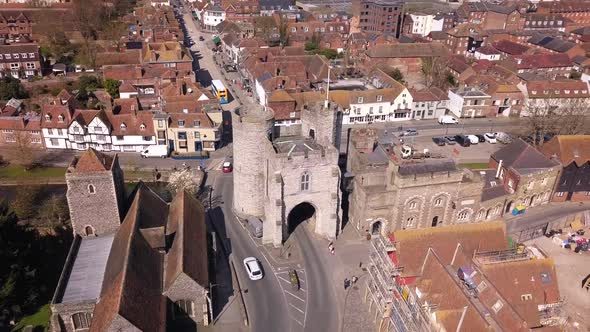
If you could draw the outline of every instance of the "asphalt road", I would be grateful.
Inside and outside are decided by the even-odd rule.
[[[214,196],[221,196],[223,202],[220,206],[223,213],[223,220],[216,215],[217,220],[212,221],[219,227],[225,227],[232,259],[236,269],[242,290],[250,324],[251,331],[291,331],[291,324],[286,305],[285,298],[278,281],[269,262],[265,259],[260,250],[243,229],[232,212],[233,186],[233,177],[229,174],[220,173],[213,180]],[[248,276],[243,265],[243,259],[252,255],[260,260],[264,274],[264,279],[257,281],[251,281]]]

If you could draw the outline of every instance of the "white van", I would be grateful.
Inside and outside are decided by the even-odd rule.
[[[148,146],[145,150],[141,151],[140,155],[144,158],[153,157],[157,157],[166,158],[168,155],[168,146],[166,145],[150,145],[152,146]]]
[[[438,118],[439,125],[440,124],[458,124],[458,120],[452,116],[448,115],[443,115]]]

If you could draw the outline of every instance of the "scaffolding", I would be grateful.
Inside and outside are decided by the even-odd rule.
[[[427,332],[435,330],[428,316],[431,308],[421,306],[414,291],[408,287],[398,283],[397,279],[403,271],[403,267],[396,267],[389,255],[395,251],[395,246],[386,238],[378,235],[372,237],[371,244],[371,251],[369,254],[370,261],[367,269],[370,276],[365,295],[365,301],[369,301],[369,309],[372,310],[373,304],[376,308],[375,319],[380,318],[378,331],[409,332]]]
[[[491,251],[481,252],[475,252],[473,257],[473,261],[479,265],[495,264],[499,264],[508,262],[523,261],[533,259],[532,253],[528,250],[517,248],[511,248],[511,249]]]

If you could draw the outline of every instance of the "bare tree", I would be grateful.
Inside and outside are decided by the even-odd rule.
[[[32,142],[30,132],[26,131],[15,131],[14,134],[15,144],[14,159],[26,169],[30,169],[35,163],[36,159],[35,153],[35,149]]]
[[[450,86],[455,85],[454,78],[450,72],[447,67],[447,61],[440,57],[425,57],[421,59],[421,72],[424,78],[425,84],[428,88],[435,86],[440,88],[444,90]]]
[[[191,194],[196,194],[199,188],[199,184],[194,176],[194,169],[192,172],[189,168],[185,168],[173,172],[169,175],[168,184],[168,188],[173,196],[180,191],[185,190]]]
[[[524,130],[526,135],[530,137],[534,145],[541,146],[544,142],[544,138],[548,135],[570,135],[583,134],[588,131],[590,113],[588,110],[590,103],[586,98],[562,98],[550,97],[548,98],[528,98],[524,105],[524,109],[521,115],[527,118],[527,124]]]

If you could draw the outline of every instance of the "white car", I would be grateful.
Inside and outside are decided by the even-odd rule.
[[[259,280],[263,278],[263,275],[262,270],[259,263],[257,259],[253,257],[246,257],[243,262],[249,277],[252,280]]]
[[[479,142],[479,138],[475,135],[467,135],[467,137],[470,141],[471,145],[478,144]]]
[[[495,144],[497,143],[496,136],[494,133],[485,133],[484,135],[485,141],[491,144]]]

